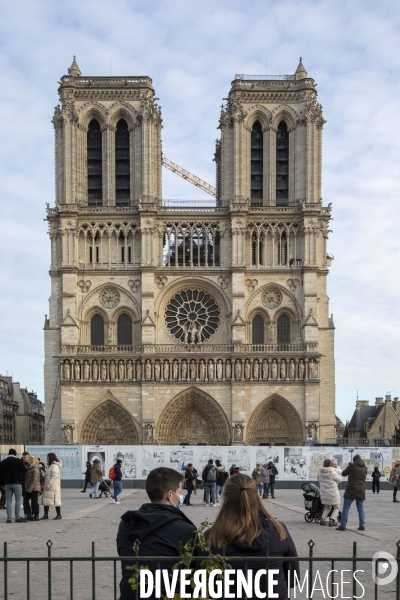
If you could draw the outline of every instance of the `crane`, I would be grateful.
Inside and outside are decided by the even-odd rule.
[[[207,182],[205,181],[181,167],[167,158],[163,156],[162,161],[163,166],[182,178],[199,188],[208,194],[216,198],[217,192],[216,188]]]

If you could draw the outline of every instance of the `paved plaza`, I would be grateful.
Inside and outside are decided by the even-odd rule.
[[[127,510],[135,509],[148,500],[144,490],[127,490],[122,493],[120,505],[116,505],[105,499],[91,500],[88,495],[72,489],[64,489],[62,495],[62,521],[52,521],[56,510],[50,507],[50,520],[23,524],[6,524],[6,511],[0,511],[0,540],[7,543],[9,557],[42,557],[47,555],[46,541],[53,541],[52,555],[58,557],[75,556],[90,557],[94,540],[96,556],[116,557],[116,537],[120,516]],[[396,543],[400,538],[400,504],[393,503],[391,491],[382,491],[378,496],[367,491],[366,510],[366,532],[358,532],[357,512],[354,504],[351,510],[347,532],[339,532],[332,528],[305,523],[302,490],[276,490],[276,500],[265,501],[271,513],[286,524],[295,542],[300,556],[308,556],[308,540],[314,540],[314,556],[351,557],[353,550],[353,542],[357,542],[357,556],[370,557],[380,549],[396,555]],[[111,562],[96,564],[96,600],[110,600],[114,599],[113,582],[113,566]],[[9,564],[8,587],[9,598],[20,600],[27,598],[26,587],[26,565],[18,562]],[[91,588],[91,564],[81,562],[74,565],[74,598],[81,600],[92,599]],[[54,591],[52,598],[59,600],[70,599],[70,568],[68,563],[54,563],[52,569]],[[47,600],[47,565],[43,563],[30,563],[31,579],[30,600]],[[202,505],[202,491],[191,497],[194,506],[183,508],[188,517],[197,525],[207,519],[212,523],[219,509]],[[393,585],[380,589],[380,598],[395,598]],[[370,577],[371,565],[358,563],[357,568],[366,570],[363,582]],[[0,598],[4,598],[3,568],[1,565],[0,580]],[[363,598],[374,599],[372,586],[368,586]],[[319,568],[325,574],[330,567],[326,563]],[[336,569],[348,569],[352,566],[341,563]],[[315,599],[324,598],[321,592],[314,594]],[[306,598],[305,594],[298,594],[297,598]],[[352,596],[347,585],[347,596]],[[119,564],[117,564],[119,582]]]

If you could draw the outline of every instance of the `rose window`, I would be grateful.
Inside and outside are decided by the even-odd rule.
[[[178,341],[185,343],[198,343],[207,341],[217,331],[220,321],[220,312],[216,302],[208,293],[194,289],[188,289],[177,294],[170,300],[166,308],[165,319],[168,330]]]

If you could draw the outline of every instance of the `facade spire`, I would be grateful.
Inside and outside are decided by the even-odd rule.
[[[296,79],[297,80],[303,79],[307,77],[307,72],[302,62],[302,57],[300,57],[299,64],[297,68],[295,73]]]
[[[81,75],[81,71],[76,61],[76,57],[74,54],[73,59],[73,61],[70,68],[68,70],[68,74],[71,76],[76,77],[80,77]]]

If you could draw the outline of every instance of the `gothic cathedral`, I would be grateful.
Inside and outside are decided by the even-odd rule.
[[[56,205],[47,209],[51,247],[51,284],[50,313],[45,322],[45,389],[47,432],[46,443],[115,444],[299,445],[335,437],[334,326],[329,311],[326,282],[330,260],[326,247],[331,209],[321,202],[322,113],[313,79],[308,76],[301,60],[294,75],[274,76],[236,75],[218,121],[221,135],[215,147],[216,187],[210,200],[163,202],[161,184],[162,156],[160,111],[150,77],[83,77],[75,59],[59,87],[60,104],[54,112],[56,179]]]

